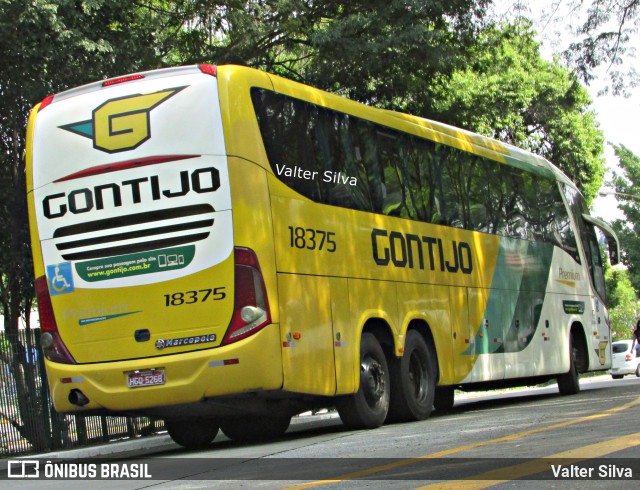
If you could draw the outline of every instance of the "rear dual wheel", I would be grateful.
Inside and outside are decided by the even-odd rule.
[[[165,427],[174,442],[188,449],[205,449],[212,443],[219,431],[219,426],[214,420],[206,418],[188,418],[184,419],[165,419]]]
[[[392,361],[391,366],[391,400],[389,412],[387,422],[401,422],[427,419],[432,411],[434,403],[436,376],[436,367],[434,350],[416,330],[409,330],[406,336],[404,354],[402,358]]]
[[[355,394],[339,399],[336,405],[340,416],[345,426],[350,429],[370,429],[379,427],[385,422],[395,422],[426,419],[431,413],[434,402],[437,366],[433,347],[417,331],[411,330],[406,335],[404,356],[399,359],[392,358],[388,361],[380,344],[373,334],[366,332],[362,334],[360,354],[360,388]]]
[[[355,394],[343,397],[337,400],[336,407],[343,423],[348,429],[371,429],[379,427],[384,423],[389,409],[390,397],[390,378],[388,364],[384,353],[377,339],[373,334],[366,332],[362,334],[360,353],[360,385],[358,390]]]

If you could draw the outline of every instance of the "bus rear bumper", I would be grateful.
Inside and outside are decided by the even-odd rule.
[[[70,365],[46,361],[48,380],[55,409],[59,412],[107,411],[112,412],[142,411],[167,406],[195,403],[208,398],[282,389],[283,374],[279,325],[273,323],[250,337],[224,347],[141,359],[101,363]],[[129,374],[136,371],[145,372],[154,370],[164,370],[164,384],[129,388]]]

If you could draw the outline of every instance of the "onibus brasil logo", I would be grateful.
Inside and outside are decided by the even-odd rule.
[[[60,128],[81,136],[92,139],[94,148],[108,153],[113,153],[135,149],[151,137],[150,118],[150,111],[158,106],[185,88],[186,86],[161,90],[153,93],[132,95],[108,100],[93,110],[91,119],[60,126]]]

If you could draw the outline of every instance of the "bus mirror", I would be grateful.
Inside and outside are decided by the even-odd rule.
[[[616,235],[612,227],[607,223],[602,220],[589,215],[588,213],[582,214],[583,219],[588,223],[592,224],[600,230],[606,239],[609,256],[610,264],[615,265],[619,263],[619,243]]]
[[[613,237],[609,236],[607,239],[607,243],[608,247],[610,264],[615,265],[619,263],[619,253],[617,240]]]

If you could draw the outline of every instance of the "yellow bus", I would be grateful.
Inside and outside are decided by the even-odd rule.
[[[207,447],[220,430],[237,441],[273,437],[285,432],[293,415],[318,407],[335,407],[348,428],[375,428],[389,421],[421,420],[454,404],[454,391],[536,383],[555,378],[563,395],[579,391],[578,373],[609,369],[611,340],[597,228],[608,238],[613,263],[618,251],[612,228],[589,215],[585,200],[571,181],[547,160],[495,140],[421,118],[378,109],[246,67],[203,65],[152,71],[98,82],[48,97],[33,109],[27,131],[28,202],[38,301],[49,386],[56,409],[61,412],[143,414],[163,418],[173,440],[186,447]]]

